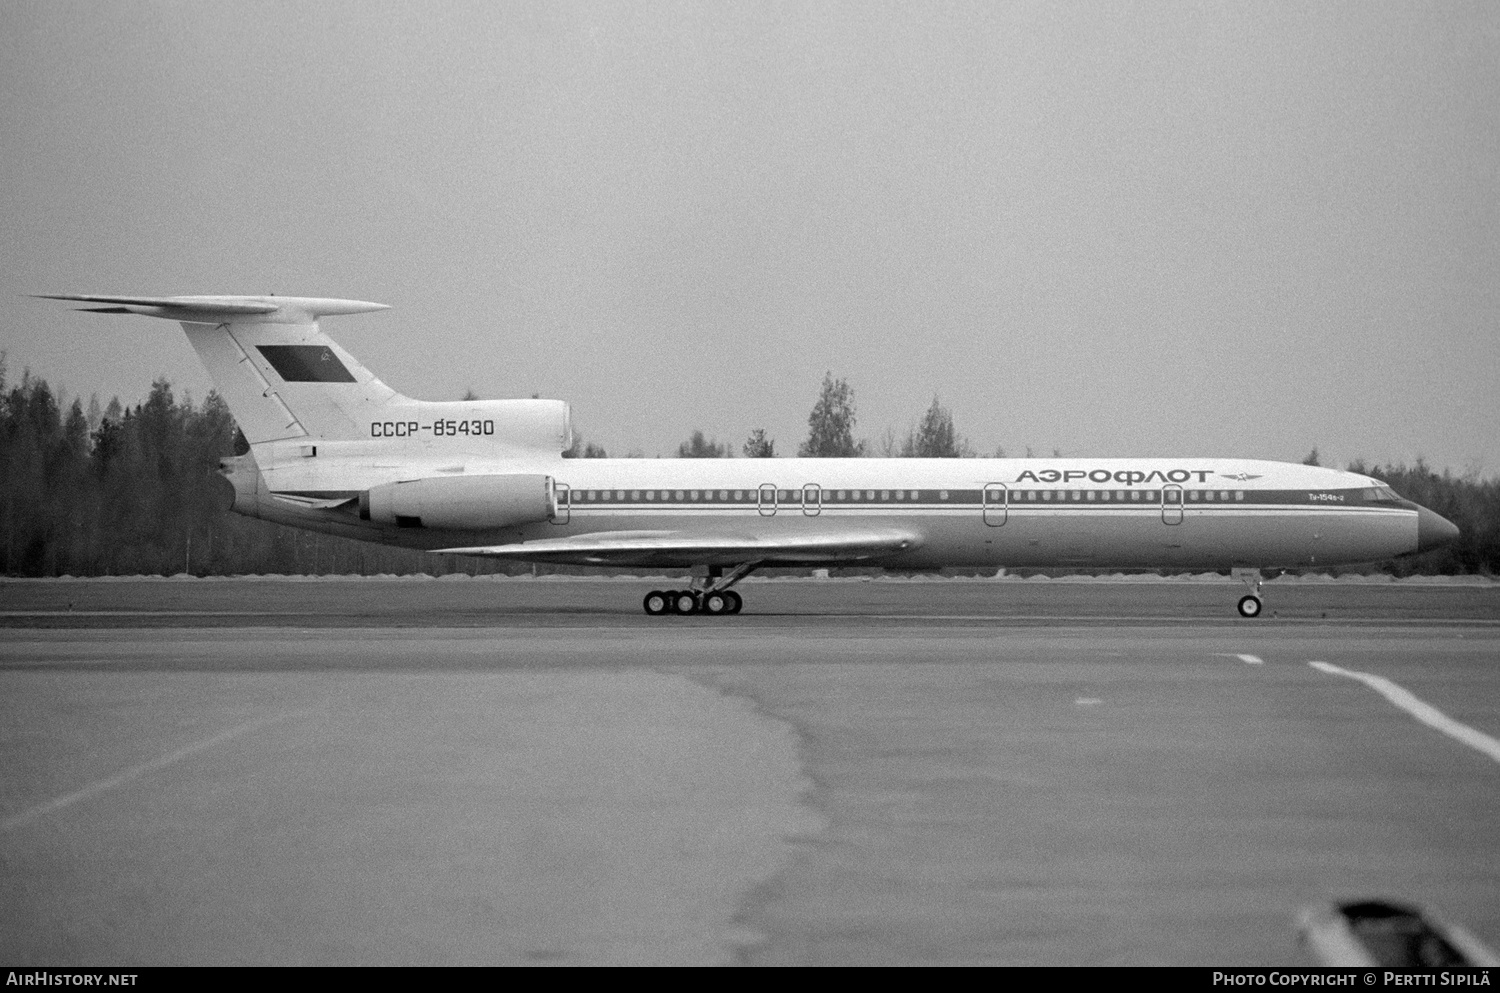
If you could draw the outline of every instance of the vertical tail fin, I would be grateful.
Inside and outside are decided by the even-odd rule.
[[[184,330],[251,444],[305,437],[334,440],[367,437],[360,427],[379,417],[375,412],[389,404],[407,402],[320,330],[319,317],[387,310],[387,305],[349,300],[263,296],[126,297],[87,295],[58,295],[45,298],[107,304],[111,306],[86,309],[108,313],[131,313],[177,320]]]

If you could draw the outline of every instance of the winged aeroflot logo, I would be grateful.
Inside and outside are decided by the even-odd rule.
[[[1219,474],[1224,478],[1240,481],[1251,481],[1262,477],[1258,474],[1251,474],[1243,472],[1234,474]]]

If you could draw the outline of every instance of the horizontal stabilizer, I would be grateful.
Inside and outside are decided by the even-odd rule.
[[[390,309],[383,304],[330,298],[263,296],[125,296],[90,294],[65,294],[40,297],[86,304],[82,309],[94,313],[150,316],[178,322],[233,413],[236,423],[251,445],[305,438],[333,441],[370,440],[373,426],[399,422],[404,430],[417,416],[415,404],[384,384],[320,330],[320,317]],[[317,450],[313,447],[289,456],[300,462]]]
[[[273,323],[310,324],[322,316],[364,313],[389,309],[388,305],[362,301],[327,298],[260,296],[182,296],[160,297],[62,294],[58,295],[36,295],[40,298],[112,305],[104,308],[80,308],[97,313],[131,313],[193,323],[216,323],[228,320],[251,318]]]
[[[633,531],[607,532],[500,545],[437,549],[439,553],[505,558],[528,561],[602,565],[648,565],[735,564],[748,562],[796,564],[854,562],[915,548],[921,541],[914,533],[895,530],[836,530],[778,535],[720,534],[673,531]]]

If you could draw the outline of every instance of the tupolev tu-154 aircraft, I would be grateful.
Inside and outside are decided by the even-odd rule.
[[[908,571],[956,567],[1056,567],[1232,570],[1249,588],[1237,605],[1244,618],[1261,614],[1261,569],[1368,562],[1424,551],[1455,540],[1459,532],[1449,521],[1364,475],[1315,466],[1226,458],[1066,459],[563,459],[572,440],[567,403],[542,399],[436,402],[415,401],[390,389],[320,329],[319,318],[389,309],[385,305],[350,300],[265,296],[131,296],[61,295],[46,298],[98,304],[93,312],[154,316],[179,321],[250,443],[250,453],[222,460],[236,512],[300,528],[435,552],[574,565],[689,569],[694,577],[686,590],[652,591],[643,600],[647,614],[737,614],[743,602],[732,586],[759,567],[872,565]]]

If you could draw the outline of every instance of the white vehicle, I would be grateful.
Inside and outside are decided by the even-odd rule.
[[[1231,570],[1250,587],[1237,606],[1245,618],[1261,613],[1260,569],[1375,561],[1431,549],[1456,539],[1459,529],[1436,513],[1404,499],[1378,480],[1351,472],[1287,463],[1221,458],[1076,459],[563,459],[571,440],[568,406],[555,399],[419,402],[391,390],[319,329],[318,318],[388,309],[384,305],[348,300],[262,296],[123,297],[67,294],[48,298],[102,304],[91,311],[148,315],[179,321],[250,443],[250,454],[223,460],[238,513],[316,531],[425,550],[542,563],[691,569],[691,588],[647,594],[647,614],[737,613],[743,602],[732,586],[758,567],[858,564],[917,570],[957,567],[1057,567]]]

